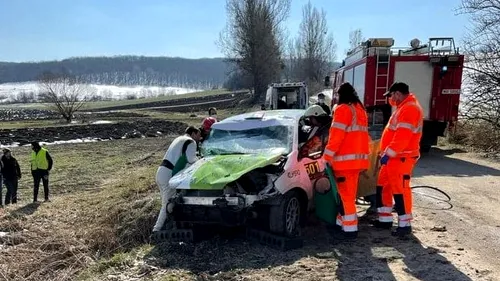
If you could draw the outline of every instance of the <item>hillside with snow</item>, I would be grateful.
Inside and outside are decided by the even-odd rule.
[[[175,95],[180,95],[188,93],[197,92],[204,89],[173,87],[149,86],[125,86],[105,85],[89,84],[89,91],[86,97],[91,100],[118,100],[131,99],[148,98]],[[35,82],[25,82],[21,83],[10,83],[0,84],[0,103],[12,103],[16,102],[23,103],[32,102],[36,101],[39,93],[39,85]]]
[[[208,89],[222,85],[226,79],[229,66],[222,58],[211,58],[193,59],[166,57],[128,56],[113,56],[111,57],[82,57],[72,58],[56,61],[26,62],[17,63],[11,62],[0,62],[0,83],[12,83],[36,81],[39,76],[45,72],[69,74],[78,78],[86,83],[104,85],[131,86],[137,85],[171,87]]]

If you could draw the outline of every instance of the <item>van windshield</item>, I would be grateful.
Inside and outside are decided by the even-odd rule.
[[[292,147],[293,131],[290,127],[282,125],[258,128],[254,128],[243,130],[228,130],[212,129],[208,138],[203,143],[201,149],[202,155],[216,155],[239,154],[274,154],[279,153],[283,155],[290,153]]]

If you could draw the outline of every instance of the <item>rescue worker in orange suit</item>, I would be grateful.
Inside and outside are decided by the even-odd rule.
[[[423,117],[423,110],[415,96],[409,92],[409,86],[401,82],[395,82],[384,95],[395,109],[388,122],[383,132],[380,142],[381,155],[380,162],[381,167],[379,173],[377,183],[377,204],[378,220],[372,223],[378,228],[391,229],[393,222],[392,211],[394,198],[394,207],[398,216],[398,226],[392,233],[393,236],[405,237],[411,233],[412,207],[412,192],[410,186],[410,181],[413,169],[420,155],[420,140],[422,135]]]
[[[358,230],[358,223],[357,212],[355,203],[357,191],[357,187],[360,173],[369,168],[369,146],[368,119],[366,111],[355,90],[352,85],[348,83],[343,83],[338,90],[338,104],[334,110],[332,123],[330,128],[328,144],[326,146],[324,154],[324,159],[330,164],[333,169],[341,203],[339,207],[339,213],[337,217],[336,225],[333,229],[333,233],[334,239],[341,240],[351,240],[357,238]]]

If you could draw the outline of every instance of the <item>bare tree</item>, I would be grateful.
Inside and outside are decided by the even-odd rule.
[[[298,69],[302,72],[300,77],[312,83],[318,83],[322,82],[324,77],[331,69],[331,63],[336,59],[336,44],[333,37],[333,33],[329,32],[326,17],[326,13],[322,8],[320,12],[315,6],[314,8],[310,2],[303,6],[302,13],[303,16],[296,44]]]
[[[43,102],[49,103],[51,107],[55,110],[69,123],[72,121],[74,113],[81,109],[92,90],[87,84],[80,82],[77,78],[64,74],[61,75],[49,73],[44,73],[39,77],[38,82],[40,93],[40,97]]]
[[[293,82],[294,80],[301,79],[298,77],[302,74],[299,71],[298,59],[299,55],[298,54],[298,42],[295,38],[291,38],[293,39],[288,40],[286,47],[285,54],[285,60],[286,60],[285,64],[284,74],[283,72],[286,81],[289,82]]]
[[[290,0],[226,0],[226,8],[228,18],[226,28],[221,32],[219,40],[219,45],[226,57],[237,65],[237,68],[251,77],[254,90],[254,102],[261,101],[263,97],[268,84],[279,78],[280,72],[284,67],[282,59],[284,35],[281,25],[288,15],[290,7]]]
[[[351,50],[357,47],[364,41],[365,41],[365,38],[363,37],[362,30],[359,28],[349,32],[349,42],[350,50]]]
[[[471,15],[471,21],[472,25],[467,34],[463,44],[466,56],[466,61],[464,69],[464,91],[461,112],[461,116],[468,120],[480,121],[489,125],[496,131],[500,130],[500,0],[462,0],[462,4],[459,10],[460,13]]]

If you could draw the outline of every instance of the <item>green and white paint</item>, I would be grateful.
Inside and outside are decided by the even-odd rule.
[[[171,188],[182,189],[209,190],[221,190],[229,183],[235,181],[245,174],[255,169],[264,167],[277,161],[282,155],[279,153],[270,155],[262,154],[249,154],[227,155],[208,156],[199,160],[174,176],[169,182]]]

